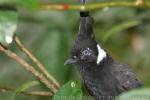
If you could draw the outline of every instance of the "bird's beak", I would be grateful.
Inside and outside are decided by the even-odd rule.
[[[64,64],[64,65],[73,64],[74,64],[78,61],[75,59],[69,58],[71,59],[66,60]]]

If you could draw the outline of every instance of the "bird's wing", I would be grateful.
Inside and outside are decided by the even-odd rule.
[[[140,87],[142,85],[139,79],[138,79],[136,74],[130,69],[129,69],[128,65],[117,62],[114,62],[112,69],[112,73],[116,78],[120,85],[121,86],[117,87],[121,89],[121,91],[125,91],[133,88]]]

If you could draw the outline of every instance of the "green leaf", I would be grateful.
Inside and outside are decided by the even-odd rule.
[[[38,0],[0,0],[0,4],[3,5],[1,4],[7,5],[5,4],[18,6],[20,7],[24,7],[28,9],[34,9],[39,7],[39,5]]]
[[[6,46],[11,43],[12,43],[14,34],[16,30],[17,26],[18,14],[16,11],[0,11],[0,43],[1,43]]]
[[[37,57],[46,67],[47,70],[62,84],[63,84],[69,81],[70,75],[72,70],[70,69],[73,67],[64,66],[64,63],[67,58],[69,53],[68,52],[69,47],[68,43],[70,42],[70,37],[69,33],[65,32],[61,30],[61,33],[60,31],[56,31],[52,30],[48,33],[43,34],[40,36],[40,40],[36,41],[36,45],[37,44],[35,49]],[[40,52],[45,52],[43,53]]]
[[[20,0],[16,0],[19,6],[20,5],[21,5],[27,8],[28,9],[35,9],[39,7],[39,5],[38,0],[24,0],[26,1]]]
[[[18,93],[19,95],[19,93],[24,91],[34,86],[39,85],[39,82],[37,81],[32,81],[30,82],[24,83],[23,85],[16,89],[12,95],[10,100],[13,100]]]
[[[136,26],[142,23],[141,21],[135,20],[129,20],[131,21],[126,21],[115,26],[110,29],[108,29],[110,30],[105,33],[107,35],[104,35],[103,40],[103,42],[106,42],[108,39],[109,41],[109,39],[112,35],[117,33],[128,28]]]
[[[71,99],[74,100],[82,100],[82,95],[83,95],[81,87],[81,82],[73,81],[71,81],[67,83],[60,88],[57,93],[53,96],[52,100],[62,100],[60,99],[67,100]]]
[[[117,100],[149,100],[150,98],[150,88],[143,88],[141,89],[137,89],[127,92],[124,93],[117,97]]]

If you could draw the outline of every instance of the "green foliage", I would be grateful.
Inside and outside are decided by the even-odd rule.
[[[50,73],[52,73],[53,76],[62,84],[68,81],[69,79],[68,75],[69,76],[71,72],[71,66],[70,68],[66,66],[64,66],[65,59],[67,59],[66,56],[67,58],[66,54],[68,53],[68,44],[67,44],[69,40],[69,34],[63,32],[61,33],[57,31],[55,32],[52,31],[46,35],[45,34],[41,35],[43,36],[41,41],[39,43],[36,48],[36,52],[34,52],[38,55],[37,56],[40,60],[41,61],[43,62],[46,67],[47,71],[48,69]],[[42,53],[40,52],[44,52],[44,56]]]
[[[0,0],[0,4],[5,4],[6,5],[7,4],[16,6],[21,7],[25,7],[27,9],[33,9],[38,8],[39,5],[38,0],[24,0],[26,1],[20,0]]]
[[[79,20],[79,12],[73,11],[66,11],[68,12],[60,11],[55,11],[33,10],[31,9],[39,8],[39,4],[38,0],[0,0],[0,5],[7,4],[17,7],[18,12],[12,11],[0,11],[0,42],[7,46],[8,43],[5,38],[8,37],[12,39],[17,26],[17,32],[19,36],[25,44],[33,53],[43,64],[46,68],[62,85],[60,89],[55,95],[52,99],[57,99],[61,96],[63,97],[70,96],[77,97],[81,100],[82,94],[81,88],[81,84],[77,82],[74,82],[75,86],[73,89],[71,86],[71,82],[67,81],[75,79],[79,80],[76,70],[72,70],[73,66],[64,66],[64,62],[69,56],[69,51],[75,36],[78,30]],[[149,61],[150,57],[149,53],[150,47],[150,27],[150,10],[145,9],[129,8],[121,7],[111,8],[105,7],[107,8],[95,10],[91,12],[91,16],[93,16],[96,24],[94,26],[94,32],[98,41],[101,41],[104,46],[110,53],[114,58],[120,61],[125,62],[134,67],[134,69],[144,84],[144,85],[149,86],[150,84],[150,79],[149,81],[150,74],[148,74],[150,70],[150,63]],[[30,96],[20,95],[19,93],[25,90],[29,89],[33,86],[37,85],[36,82],[26,84],[27,81],[35,80],[33,76],[23,69],[18,64],[6,57],[0,52],[0,85],[8,84],[10,85],[17,86],[26,83],[13,92],[8,92],[0,93],[0,100],[6,100],[10,99],[10,96],[16,100],[49,100],[51,97],[47,97]],[[45,0],[40,0],[41,3],[70,4],[74,4],[79,3],[74,0]],[[138,95],[144,95],[149,96],[149,89],[140,89],[133,93]],[[132,93],[127,95],[125,94],[120,95],[119,100],[128,100],[128,98]],[[10,48],[26,59],[15,47],[13,43]],[[45,87],[36,86],[37,89],[41,89],[46,90]],[[11,24],[10,28],[6,27],[7,22]],[[13,30],[9,29],[14,26]],[[101,0],[104,1],[110,1],[108,0]],[[18,13],[19,15],[19,22],[18,19]],[[21,9],[25,7],[27,9]],[[95,2],[94,0],[90,2]],[[121,1],[123,0],[116,0]]]
[[[12,95],[10,100],[14,100],[15,96],[21,92],[25,91],[30,88],[34,86],[39,85],[39,82],[37,81],[33,81],[25,83],[14,91]]]
[[[143,22],[141,22],[138,20],[129,20],[127,21],[126,21],[117,25],[115,25],[111,28],[105,33],[106,35],[105,34],[103,38],[103,42],[104,42],[108,41],[111,36],[112,38],[112,35],[117,34],[119,32],[129,28],[134,27],[142,23]]]
[[[15,32],[17,27],[18,17],[18,13],[14,11],[0,11],[0,43],[1,43],[6,46],[7,45],[11,43],[12,43],[13,39],[13,36]]]
[[[66,100],[70,100],[68,99],[73,100],[82,100],[82,95],[83,95],[81,87],[81,82],[73,81],[71,81],[67,83],[62,86],[55,95],[54,95],[52,100],[63,100],[61,99]]]
[[[128,92],[126,92],[117,97],[117,100],[149,100],[150,98],[150,88],[140,88],[142,89],[138,89],[132,90]]]

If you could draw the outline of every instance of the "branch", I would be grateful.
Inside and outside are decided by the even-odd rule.
[[[140,6],[145,5],[145,0],[136,0],[136,5]]]
[[[107,7],[131,7],[142,8],[142,7],[146,8],[150,8],[150,2],[146,2],[143,0],[135,0],[135,2],[130,2],[124,1],[120,2],[116,1],[112,2],[102,2],[89,4],[81,5],[74,5],[62,4],[64,5],[60,4],[55,4],[57,5],[51,4],[41,4],[40,8],[43,10],[80,10],[84,11],[85,10],[90,10],[88,11],[92,10],[99,9]]]
[[[4,53],[9,57],[14,60],[21,65],[28,71],[30,72],[35,76],[46,86],[48,87],[46,88],[49,88],[52,92],[56,93],[57,90],[54,85],[50,84],[48,80],[43,76],[44,75],[40,73],[35,69],[34,68],[34,67],[29,64],[24,60],[21,58],[15,53],[8,49],[7,49],[1,45],[0,46],[0,51]]]
[[[50,92],[40,91],[33,91],[27,92],[29,91],[24,91],[20,93],[23,93],[21,94],[32,96],[51,96],[54,95]],[[0,86],[0,92],[4,92],[11,91],[17,90],[16,89],[12,87]]]
[[[20,50],[26,54],[33,62],[33,63],[37,64],[36,65],[47,78],[55,85],[57,85],[54,87],[59,88],[60,86],[60,85],[52,75],[48,73],[48,72],[45,68],[35,56],[26,48],[20,40],[18,36],[17,38],[16,34],[14,38],[16,43]]]

